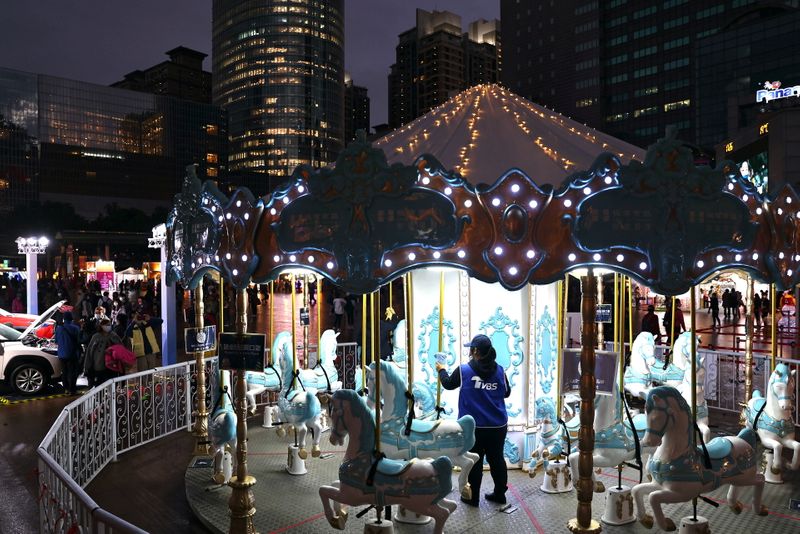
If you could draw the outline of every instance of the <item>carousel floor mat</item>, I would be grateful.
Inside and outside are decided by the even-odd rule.
[[[256,530],[261,533],[310,533],[333,532],[325,520],[317,488],[335,480],[344,449],[330,447],[327,431],[322,438],[323,455],[333,453],[324,459],[310,457],[306,462],[308,473],[302,476],[292,476],[286,472],[287,448],[292,439],[278,437],[274,430],[251,426],[248,438],[248,465],[250,474],[258,478],[253,490],[257,512],[254,519]],[[576,492],[552,495],[541,491],[542,473],[532,479],[521,470],[510,470],[508,500],[512,507],[512,513],[501,512],[498,505],[481,500],[480,508],[470,508],[460,503],[445,525],[445,532],[544,533],[568,532],[565,524],[576,515]],[[743,488],[740,498],[747,508],[739,515],[734,515],[725,504],[727,486],[706,495],[721,504],[718,509],[701,502],[698,506],[699,514],[708,517],[713,532],[741,533],[745,532],[800,533],[800,511],[790,509],[792,499],[800,499],[800,473],[790,473],[782,485],[765,485],[763,501],[771,513],[766,517],[755,516],[750,509],[752,490]],[[202,522],[214,533],[228,532],[229,524],[228,501],[231,490],[228,486],[219,487],[211,482],[211,467],[188,467],[185,477],[186,494],[191,508]],[[362,533],[365,521],[376,516],[373,510],[360,519],[354,516],[360,509],[351,510],[345,532]],[[691,503],[664,506],[665,514],[679,524],[681,517],[692,515]],[[635,523],[622,526],[603,525],[603,531],[611,533],[641,533],[654,531]],[[432,533],[432,523],[420,526],[395,523],[395,533]],[[603,513],[604,494],[595,494],[592,506],[593,515],[598,521]],[[604,469],[598,478],[609,488],[617,482],[616,470]],[[623,471],[624,483],[631,486],[638,482],[638,472],[627,468]],[[491,477],[485,472],[482,492],[492,491]],[[458,502],[458,494],[455,490],[449,498]],[[452,485],[457,486],[455,474]]]

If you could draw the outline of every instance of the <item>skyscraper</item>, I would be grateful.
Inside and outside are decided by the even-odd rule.
[[[144,70],[135,70],[125,75],[123,80],[113,83],[112,87],[120,88],[155,94],[172,96],[203,103],[211,103],[211,73],[202,70],[202,64],[207,54],[180,46],[166,52],[170,59],[153,66]]]
[[[345,144],[349,143],[355,139],[355,135],[358,130],[364,130],[368,135],[370,130],[370,101],[367,88],[356,85],[346,74],[345,83]]]
[[[343,146],[344,132],[344,0],[265,0],[261,1],[213,0],[212,33],[213,102],[227,111],[229,124],[229,170],[234,177],[237,173],[258,173],[282,179],[299,164],[321,165],[333,161]]]
[[[399,43],[396,48],[396,62],[390,67],[389,84],[389,126],[396,128],[418,117],[469,87],[484,83],[495,83],[498,79],[498,66],[499,22],[482,20],[471,23],[468,33],[462,33],[461,16],[445,11],[428,11],[416,9],[416,27],[399,34]]]
[[[669,125],[679,128],[679,138],[696,143],[697,119],[693,51],[698,41],[719,31],[733,18],[763,3],[756,0],[571,0],[528,2],[517,0],[501,0],[504,48],[503,81],[512,91],[633,144],[645,147],[663,135]],[[797,0],[782,3],[797,5]]]

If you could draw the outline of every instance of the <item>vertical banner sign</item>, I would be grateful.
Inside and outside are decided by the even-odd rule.
[[[610,351],[596,351],[595,366],[596,388],[597,394],[609,395],[613,396],[617,394],[616,384],[617,372],[617,353]],[[581,349],[564,349],[561,378],[562,378],[562,394],[580,394],[580,380],[581,374],[580,363]]]
[[[263,371],[264,365],[264,359],[266,344],[266,336],[263,334],[251,334],[221,333],[220,340],[219,360],[221,369],[243,369],[253,371]]]
[[[212,351],[216,349],[216,344],[217,334],[216,325],[209,325],[202,328],[185,328],[185,347],[187,353],[194,353]]]

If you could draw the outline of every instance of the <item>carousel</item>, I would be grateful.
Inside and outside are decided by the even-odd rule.
[[[480,525],[505,531],[512,513],[527,516],[534,531],[600,532],[602,523],[623,531],[635,522],[669,531],[700,532],[741,512],[740,491],[751,499],[749,526],[761,529],[796,526],[791,518],[764,517],[796,484],[800,447],[795,438],[796,360],[779,357],[773,345],[763,391],[753,386],[752,320],[749,326],[742,430],[737,435],[713,436],[714,421],[704,397],[716,357],[696,336],[696,287],[722,272],[734,270],[781,290],[796,286],[800,259],[800,234],[795,233],[800,199],[791,187],[764,198],[730,165],[695,167],[690,151],[670,135],[642,154],[602,151],[613,142],[493,86],[464,94],[461,101],[407,127],[417,139],[408,146],[388,137],[376,148],[362,138],[347,147],[332,168],[299,167],[285,185],[261,200],[241,189],[228,198],[189,173],[167,224],[167,279],[195,289],[204,275],[216,270],[237,296],[235,333],[219,346],[220,373],[210,416],[204,403],[198,406],[197,455],[216,453],[211,472],[187,470],[187,495],[197,515],[217,532],[228,501],[231,532],[284,531],[324,518],[335,529],[371,532],[411,529],[460,531]],[[461,168],[449,168],[431,155],[419,155],[409,164],[390,160],[437,136],[434,130],[467,113],[472,144],[482,137],[480,99],[496,99],[526,135],[533,128],[519,111],[526,107],[549,128],[566,128],[571,139],[592,139],[597,145],[595,161],[580,171],[556,143],[539,151],[566,176],[561,186],[539,183],[520,168],[507,170],[492,185],[471,185],[470,157],[460,156]],[[503,453],[509,472],[508,503],[489,519],[468,514],[457,501],[477,497],[466,476],[483,459],[473,452],[476,420],[459,411],[459,391],[443,389],[436,365],[451,371],[470,360],[466,344],[477,333],[489,337],[512,390],[505,403],[509,426]],[[356,374],[347,373],[334,330],[322,330],[318,315],[315,336],[309,336],[307,283],[311,275],[336,290],[362,296]],[[634,282],[670,299],[688,294],[690,327],[661,346],[647,331],[634,336]],[[280,330],[270,321],[265,333],[248,331],[244,296],[249,283],[273,285],[282,275],[291,277],[291,326]],[[568,348],[569,293],[580,280],[580,344]],[[598,306],[598,277],[613,278],[613,302]],[[234,357],[261,336],[259,358]],[[613,340],[598,335],[598,322],[613,322]],[[246,420],[260,409],[259,425],[248,429]],[[296,279],[303,279],[302,303],[296,303]],[[731,511],[716,510],[722,500]]]

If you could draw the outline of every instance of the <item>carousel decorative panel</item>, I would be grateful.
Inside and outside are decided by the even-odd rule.
[[[460,342],[461,338],[460,325],[461,321],[460,272],[453,270],[431,269],[422,269],[413,271],[414,303],[414,347],[415,359],[414,370],[415,392],[418,404],[423,410],[422,416],[430,416],[434,413],[438,380],[436,370],[436,352],[446,353],[445,364],[450,373],[460,364]],[[442,389],[441,402],[444,417],[455,418],[458,414],[458,390],[449,391]],[[439,347],[440,279],[444,273],[444,305],[442,347]]]

